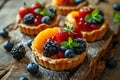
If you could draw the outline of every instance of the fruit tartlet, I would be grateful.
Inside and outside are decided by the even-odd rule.
[[[81,38],[75,38],[73,33],[69,32],[71,31],[69,30],[66,31],[66,29],[58,27],[53,27],[55,28],[49,28],[45,30],[44,30],[38,34],[32,43],[32,51],[37,62],[44,67],[49,69],[52,70],[58,70],[56,71],[64,70],[68,70],[76,67],[81,64],[84,60],[86,56],[87,52],[87,47],[88,47],[86,42],[85,39]]]
[[[61,17],[56,14],[56,9],[52,7],[48,8],[43,7],[40,3],[37,2],[33,4],[29,7],[25,4],[27,3],[24,3],[24,6],[20,7],[18,11],[17,20],[16,22],[18,27],[20,28],[21,32],[23,32],[25,34],[32,36],[36,35],[41,31],[47,28],[53,27],[55,26],[59,26],[60,18]]]
[[[66,24],[69,25],[74,26],[78,32],[80,31],[83,38],[86,39],[87,42],[92,42],[97,40],[101,40],[105,34],[108,29],[108,23],[105,21],[103,12],[102,11],[98,9],[94,9],[89,7],[84,7],[82,8],[77,11],[73,11],[66,16]]]
[[[57,13],[63,15],[67,15],[69,12],[77,10],[81,7],[86,6],[88,6],[88,1],[86,0],[52,0],[51,4],[53,4],[51,5],[57,8]]]

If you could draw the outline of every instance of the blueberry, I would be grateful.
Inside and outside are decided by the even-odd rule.
[[[117,11],[120,11],[120,4],[119,3],[115,3],[113,6],[113,9]]]
[[[3,45],[4,48],[9,52],[10,52],[14,45],[11,41],[6,41]]]
[[[69,49],[65,51],[65,57],[68,58],[72,58],[74,55],[74,51],[71,49]]]
[[[4,38],[8,37],[8,31],[5,29],[1,30],[0,31],[0,36],[2,36]]]
[[[98,14],[102,16],[104,16],[103,12],[102,12],[100,9]]]
[[[51,20],[49,16],[43,16],[41,20],[41,24],[42,23],[50,24],[50,20]]]
[[[68,47],[61,46],[60,49],[64,52],[68,49],[70,48]]]
[[[117,65],[117,60],[113,57],[111,58],[106,62],[106,66],[109,68],[115,68]]]
[[[23,19],[23,22],[26,24],[33,24],[34,22],[34,18],[33,14],[29,13],[30,14],[26,14]]]
[[[27,46],[30,47],[31,46],[34,39],[31,39],[27,41]]]
[[[52,7],[51,7],[47,9],[49,10],[49,11],[55,14],[56,14],[56,8]]]
[[[29,63],[27,66],[27,68],[26,68],[29,73],[33,74],[37,74],[39,71],[39,67],[36,63],[32,62],[33,63]]]
[[[85,0],[75,0],[75,4],[78,5],[78,4],[83,2]]]
[[[23,76],[18,79],[20,80],[28,80],[28,78]]]
[[[97,23],[99,22],[94,19],[93,18],[90,22],[90,24],[99,24]]]

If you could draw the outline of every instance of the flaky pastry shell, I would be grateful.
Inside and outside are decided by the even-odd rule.
[[[17,16],[16,23],[19,28],[20,28],[21,32],[23,32],[23,33],[28,35],[31,36],[35,36],[36,35],[41,31],[47,28],[51,28],[55,26],[59,26],[60,18],[60,17],[58,14],[53,21],[52,21],[50,25],[49,23],[49,25],[44,23],[40,24],[37,26],[32,25],[28,25],[24,24],[22,20],[18,14]]]

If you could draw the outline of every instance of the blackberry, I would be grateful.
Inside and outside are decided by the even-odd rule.
[[[23,58],[24,57],[26,53],[25,48],[21,43],[20,45],[18,45],[12,48],[11,53],[15,59],[19,60]]]
[[[26,14],[23,19],[23,22],[26,24],[33,24],[34,22],[34,18],[33,14],[29,13],[30,14]]]
[[[50,40],[48,39],[45,44],[44,47],[44,56],[49,57],[56,53],[58,53],[58,43],[55,41]]]
[[[83,39],[79,38],[73,40],[79,44],[79,46],[78,47],[74,47],[74,52],[77,54],[79,54],[83,52],[84,50],[85,52],[86,47],[86,43]]]

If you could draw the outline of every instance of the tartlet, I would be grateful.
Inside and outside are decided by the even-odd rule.
[[[90,15],[94,13],[91,13],[96,11],[94,10],[98,11],[98,8],[97,10],[95,9],[91,9],[91,12],[90,10],[89,12],[90,8],[89,10],[88,8],[89,13],[88,11],[88,14],[87,13],[83,16],[82,16],[82,12],[79,11],[81,10],[77,11],[73,11],[66,16],[66,24],[72,26],[77,27],[75,28],[80,27],[78,28],[81,33],[83,38],[86,39],[87,42],[92,42],[97,40],[101,40],[105,34],[108,29],[108,22],[105,21],[103,17],[101,21],[102,22],[96,22],[98,21],[94,22],[96,21],[92,22],[93,21],[88,22],[84,19],[86,18],[87,20],[86,15],[87,15],[89,14]],[[104,17],[102,12],[99,10],[101,12],[101,16]],[[81,27],[81,26],[82,22],[84,27]],[[79,22],[76,21],[79,20]],[[87,8],[85,9],[87,10]],[[82,17],[80,17],[81,15]],[[80,21],[81,19],[81,23]],[[83,19],[83,23],[82,21]],[[92,28],[91,26],[92,24]]]
[[[81,2],[77,4],[75,4],[75,2],[71,5],[66,4],[68,3],[64,4],[64,1],[66,0],[52,0],[51,5],[57,8],[57,13],[62,15],[66,15],[72,11],[78,10],[80,8],[84,6],[88,6],[89,2],[88,4],[88,1],[84,0]],[[70,0],[68,0],[68,1],[69,1]],[[74,4],[74,5],[73,6],[73,4]]]
[[[50,55],[50,52],[46,53],[45,52],[46,47],[45,46],[47,40],[54,36],[55,38],[51,40],[55,40],[58,44],[60,48],[59,40],[58,42],[58,36],[56,40],[56,37],[58,35],[57,32],[59,32],[60,28],[56,27],[52,28],[49,28],[45,30],[44,30],[36,36],[36,37],[32,43],[32,46],[31,46],[33,54],[34,54],[35,59],[39,65],[40,64],[42,66],[51,70],[56,70],[58,71],[63,70],[67,70],[72,69],[76,67],[81,64],[82,64],[82,63],[84,60],[86,56],[87,52],[87,44],[85,40],[81,38],[79,38],[82,42],[83,40],[84,46],[83,51],[77,54],[75,52],[73,57],[69,56],[70,55],[72,54],[66,53],[67,49],[65,52],[61,52],[61,47],[60,50],[58,48],[58,52]],[[40,37],[43,36],[49,33],[50,31],[51,33],[45,37]],[[60,36],[59,39],[61,39]],[[72,50],[71,47],[70,49]],[[68,55],[66,54],[70,54]]]
[[[35,3],[34,3],[30,6],[32,7],[27,7],[26,3],[24,3],[24,6],[20,7],[18,11],[18,14],[16,18],[16,23],[19,28],[20,28],[21,32],[23,32],[23,33],[31,36],[35,36],[36,35],[41,31],[47,28],[50,28],[55,26],[59,26],[60,18],[60,16],[55,13],[57,12],[55,8],[52,7],[46,8],[42,6],[41,5],[41,4],[37,2]]]

